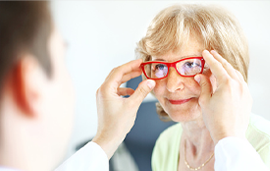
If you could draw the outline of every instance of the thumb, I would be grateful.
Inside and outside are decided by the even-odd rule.
[[[194,77],[195,81],[200,85],[201,89],[200,97],[199,98],[199,103],[201,107],[202,107],[210,100],[212,92],[212,86],[210,81],[206,76],[199,74]]]
[[[155,86],[155,84],[156,84],[154,80],[145,80],[141,82],[138,87],[135,91],[130,97],[131,101],[139,106],[142,102],[143,100],[150,92]]]

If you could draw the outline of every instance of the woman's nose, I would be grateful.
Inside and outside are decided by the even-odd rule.
[[[167,89],[169,92],[173,92],[181,90],[185,89],[184,88],[184,80],[185,78],[179,75],[177,71],[174,69],[176,68],[170,67],[168,75],[166,79],[167,83]]]

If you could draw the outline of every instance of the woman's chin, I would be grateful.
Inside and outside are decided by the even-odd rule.
[[[162,107],[169,116],[174,122],[186,122],[190,121],[195,120],[201,117],[202,115],[201,109],[198,103],[198,99],[194,98],[192,98],[192,100],[182,104],[173,104],[168,101],[169,100],[161,101],[164,103],[160,103]]]
[[[202,113],[201,115],[201,111],[170,111],[166,112],[168,113],[170,118],[175,122],[186,122],[195,120],[201,117]]]

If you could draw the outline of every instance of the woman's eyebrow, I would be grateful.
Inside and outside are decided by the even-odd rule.
[[[152,60],[153,61],[166,61],[163,59],[158,59],[160,58]]]
[[[191,55],[190,55],[178,57],[176,61],[179,60],[184,59],[182,58],[193,57],[200,57],[203,55],[193,54]],[[151,61],[166,61],[166,60],[159,58],[155,59]]]

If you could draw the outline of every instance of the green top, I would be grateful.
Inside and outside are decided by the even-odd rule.
[[[180,122],[170,127],[161,133],[157,141],[153,151],[152,158],[152,171],[177,171],[178,167],[179,157],[179,148],[182,132],[183,131]],[[246,138],[258,153],[269,169],[270,167],[270,122],[259,116],[252,114],[250,117],[248,128],[246,132]]]

